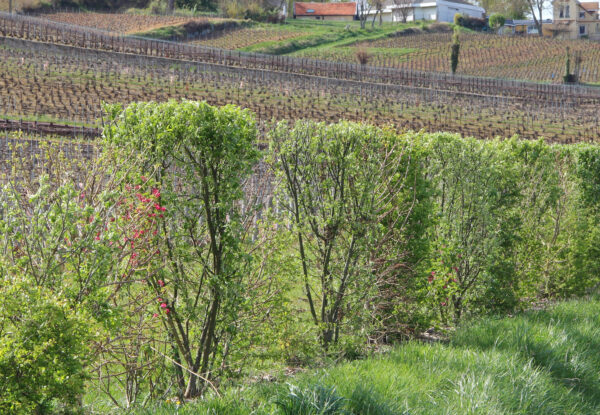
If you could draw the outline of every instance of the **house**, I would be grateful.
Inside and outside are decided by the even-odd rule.
[[[321,3],[307,2],[295,2],[293,9],[293,17],[303,19],[313,19],[332,20],[345,21],[358,20],[357,6],[356,2]]]
[[[481,18],[485,17],[485,9],[463,0],[385,0],[382,12],[382,21],[399,22],[404,21],[403,17],[406,16],[406,21],[414,21],[423,20],[453,23],[455,14],[460,14],[466,16]],[[372,9],[369,14],[374,15],[377,11]]]
[[[596,39],[600,39],[600,26],[599,11],[600,7],[598,2],[580,2],[577,0],[556,0],[553,4],[553,24],[551,28],[552,35],[556,37],[568,39],[574,39],[582,37]]]
[[[533,20],[519,20],[507,19],[503,27],[499,30],[498,34],[528,35],[538,35],[539,32],[537,26]],[[552,19],[546,19],[542,21],[542,29],[544,36],[549,36],[553,33],[551,31],[552,23]]]

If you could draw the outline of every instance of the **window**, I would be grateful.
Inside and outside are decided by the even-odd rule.
[[[581,19],[585,19],[585,12],[580,12],[579,14],[579,18]]]
[[[570,18],[570,7],[568,4],[565,9],[565,16],[566,18]]]
[[[559,14],[559,18],[564,18],[564,6],[561,6],[560,9]]]
[[[586,32],[584,24],[583,26],[582,24],[579,28],[579,33],[580,35],[584,35]]]

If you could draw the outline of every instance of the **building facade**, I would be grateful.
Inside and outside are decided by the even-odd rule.
[[[460,14],[466,16],[481,18],[485,17],[485,9],[462,0],[422,0],[400,1],[386,0],[382,12],[382,20],[390,22],[403,22],[403,14],[406,14],[406,21],[410,22],[422,20],[453,23],[455,14]],[[370,15],[375,14],[377,10],[371,10]]]
[[[599,2],[580,2],[576,0],[555,0],[553,4],[553,22],[551,30],[553,36],[561,38],[570,39],[583,38],[600,39]]]
[[[295,2],[293,8],[293,18],[302,19],[332,20],[341,21],[350,21],[358,19],[358,11],[356,2],[319,3],[309,2]]]

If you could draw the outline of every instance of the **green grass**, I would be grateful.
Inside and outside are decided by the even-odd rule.
[[[465,325],[457,330],[449,345],[408,342],[389,353],[288,379],[290,385],[281,383],[264,383],[227,390],[222,397],[210,396],[203,401],[180,406],[167,403],[137,413],[144,414],[304,414],[359,415],[424,414],[440,415],[461,414],[572,414],[591,415],[600,413],[600,299],[580,300],[561,303],[548,310],[527,312],[512,318],[490,318]]]
[[[360,23],[355,21],[325,21],[294,19],[288,19],[282,27],[292,31],[311,33],[292,40],[286,40],[279,42],[264,42],[241,49],[247,51],[281,55],[306,50],[314,50],[342,46],[368,40],[375,40],[389,35],[399,30],[409,27],[414,27],[415,24],[384,23],[381,27],[377,23],[373,29],[369,23],[365,29],[360,29]]]
[[[183,24],[165,26],[143,32],[134,33],[133,36],[137,36],[142,37],[161,40],[177,40],[181,41],[187,39],[188,30],[196,31],[197,30],[193,25],[188,29],[187,23],[181,23]],[[209,23],[213,30],[218,31],[227,26],[231,26],[234,30],[243,27],[247,27],[252,25],[252,21],[229,19],[222,19]]]

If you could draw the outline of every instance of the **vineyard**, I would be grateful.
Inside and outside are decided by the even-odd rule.
[[[586,40],[561,40],[534,36],[520,37],[473,33],[460,36],[461,45],[458,72],[465,75],[561,83],[564,72],[565,60],[567,47],[573,55],[579,53],[583,58],[579,74],[582,82],[591,83],[600,83],[600,43]],[[450,56],[451,33],[437,33],[433,34],[418,34],[390,37],[370,42],[362,42],[347,46],[298,51],[295,56],[337,61],[356,62],[356,49],[360,48],[370,52],[370,64],[377,66],[400,68],[423,71],[450,72]]]
[[[283,26],[279,26],[271,25],[271,27],[261,26],[228,31],[224,33],[217,33],[206,36],[200,40],[194,41],[192,43],[211,47],[235,50],[265,43],[287,41],[305,36],[309,34],[309,32],[298,30],[291,30]]]
[[[206,101],[216,105],[235,103],[253,110],[261,120],[306,118],[318,120],[335,121],[339,118],[393,126],[398,129],[438,131],[453,131],[484,138],[517,134],[530,138],[544,137],[551,141],[569,142],[595,139],[600,133],[600,120],[595,116],[600,99],[591,97],[568,100],[550,100],[438,90],[420,87],[363,82],[264,70],[231,67],[206,63],[197,63],[46,45],[14,40],[5,40],[0,51],[0,87],[12,89],[11,95],[0,98],[1,113],[13,117],[22,116],[74,121],[85,124],[94,124],[100,116],[101,102],[163,101],[183,98]]]
[[[1,50],[0,85],[11,90],[11,94],[0,97],[0,112],[7,118],[68,123],[95,126],[101,115],[101,103],[125,103],[150,100],[159,101],[184,98],[205,101],[217,105],[233,103],[249,108],[263,121],[303,118],[332,121],[345,119],[392,126],[399,130],[451,131],[482,138],[518,135],[527,138],[543,138],[555,142],[595,141],[600,133],[597,113],[600,102],[600,89],[586,87],[544,84],[450,75],[439,73],[321,60],[230,51],[204,46],[130,37],[29,17],[0,15]],[[418,38],[409,36],[372,42],[382,48],[389,42],[407,41],[407,50],[417,49]],[[445,34],[424,35],[442,47]],[[466,39],[482,39],[474,35]]]

